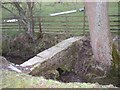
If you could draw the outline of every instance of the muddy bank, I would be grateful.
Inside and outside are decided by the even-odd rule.
[[[12,38],[7,35],[3,34],[2,37],[2,56],[6,57],[8,61],[9,60],[11,62],[18,64],[20,64],[31,58],[37,54],[38,53],[46,49],[47,49],[61,41],[70,37],[72,35],[67,35],[59,34],[61,35],[55,34],[43,34],[43,37],[41,38],[39,37],[39,33],[36,33],[36,37],[37,37],[39,38],[34,41],[29,37],[29,35],[21,33],[22,34],[20,34],[17,36],[13,38]]]

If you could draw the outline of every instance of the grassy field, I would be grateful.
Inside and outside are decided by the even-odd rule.
[[[59,16],[51,17],[49,15],[52,13],[56,13],[59,12],[72,10],[77,9],[84,7],[84,4],[82,2],[76,3],[69,2],[61,3],[56,3],[56,4],[52,2],[45,2],[43,3],[38,3],[35,5],[34,12],[34,16],[49,16],[49,17],[43,18],[42,17],[43,23],[42,22],[43,33],[44,31],[51,32],[56,32],[56,33],[60,31],[64,33],[70,33],[70,32],[74,34],[75,35],[80,35],[83,31],[83,25],[82,27],[83,23],[84,22],[80,22],[83,21],[83,17],[80,16],[84,16],[83,15],[83,12],[79,12],[70,14],[63,15],[65,16],[69,15],[70,16],[79,16],[79,17],[63,17]],[[17,29],[18,27],[19,26],[14,26],[15,24],[11,25],[11,24],[8,23],[2,26],[5,28],[8,28],[9,26],[9,29],[3,29],[3,33],[9,34],[10,36],[14,36],[20,33],[21,32],[25,32],[22,30],[20,31]],[[110,2],[109,5],[109,15],[117,15],[118,13],[118,3],[116,2]],[[4,10],[2,10],[6,12],[2,12],[3,18],[7,18],[7,17],[12,15]],[[37,18],[35,24],[35,28],[39,28],[38,24],[38,20]],[[110,17],[110,20],[118,20],[118,17]],[[110,22],[111,25],[117,24],[120,25],[116,22]],[[111,26],[112,28],[116,29],[120,28],[117,26]],[[51,22],[53,21],[67,21],[69,22]],[[88,30],[88,26],[86,26],[87,32]],[[16,10],[13,7],[11,8],[14,10]],[[81,21],[79,22],[74,22],[75,21]],[[38,29],[36,29],[34,30],[38,31]],[[88,25],[87,21],[86,24],[87,25]],[[17,22],[16,25],[19,25],[18,24]],[[14,12],[17,13],[17,11]],[[73,21],[73,22],[71,22],[69,21]],[[7,25],[8,27],[5,26]],[[10,7],[9,5],[8,7]],[[117,32],[116,30],[115,32]]]

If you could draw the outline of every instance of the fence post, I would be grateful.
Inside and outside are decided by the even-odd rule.
[[[34,24],[35,26],[34,22],[34,18],[35,17],[31,16],[32,22],[32,32],[36,32],[34,30]]]
[[[83,35],[85,35],[85,12],[84,10],[83,21]]]
[[[21,29],[21,23],[19,18],[18,20],[18,24],[19,32]]]
[[[41,21],[42,23],[41,17],[42,16],[38,17],[39,23],[39,30],[42,35],[42,29],[41,24],[42,26]]]
[[[69,30],[68,25],[68,18],[69,17],[65,16],[66,22],[66,26],[65,33],[69,34],[69,31],[68,28]]]

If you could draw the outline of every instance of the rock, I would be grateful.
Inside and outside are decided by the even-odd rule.
[[[8,67],[11,63],[8,61],[7,61],[5,57],[1,56],[0,57],[0,69],[4,69]]]
[[[42,73],[42,76],[46,78],[47,79],[51,79],[56,80],[59,76],[59,72],[56,70],[49,70],[46,72]]]
[[[6,60],[7,59],[1,56],[0,57],[0,69],[2,70],[7,69],[5,70],[10,70],[18,72],[22,72],[22,71],[15,67],[14,64]]]
[[[72,37],[70,38],[65,40],[50,48],[43,51],[44,52],[39,53],[34,57],[27,61],[20,65],[24,67],[27,66],[34,66],[31,68],[31,72],[30,74],[34,75],[41,74],[41,72],[45,72],[49,70],[54,70],[60,67],[64,68],[65,69],[71,70],[71,69],[74,65],[74,63],[77,57],[78,51],[78,49],[76,47],[76,42],[82,39],[84,37]]]

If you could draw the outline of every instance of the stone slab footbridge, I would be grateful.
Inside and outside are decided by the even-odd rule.
[[[30,73],[33,75],[40,75],[40,74],[45,72],[49,70],[56,70],[58,68],[63,68],[69,70],[73,70],[76,63],[76,60],[78,60],[79,52],[83,45],[83,41],[87,38],[86,37],[82,37],[78,36],[79,37],[72,37],[62,41],[62,42],[59,43],[54,46],[39,53],[35,56],[27,61],[21,64],[20,66],[25,67],[29,67],[30,69]]]

